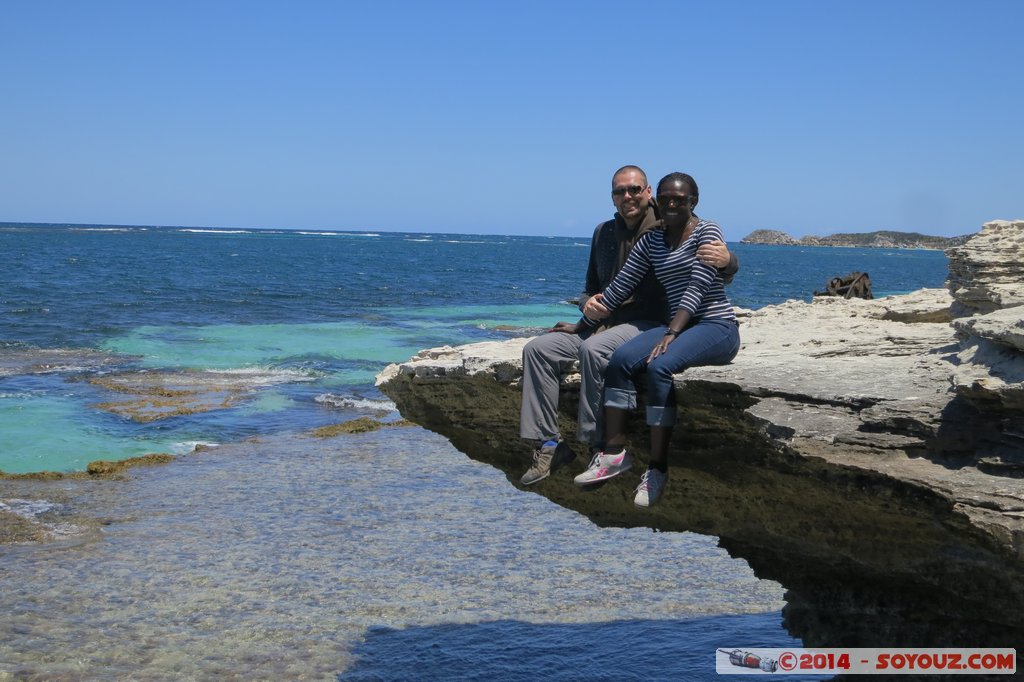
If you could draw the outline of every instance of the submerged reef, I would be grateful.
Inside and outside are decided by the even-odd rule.
[[[591,491],[575,487],[571,478],[586,466],[586,449],[570,437],[575,434],[579,378],[572,369],[563,376],[560,406],[561,430],[578,455],[574,462],[528,490],[585,515],[598,525],[715,534],[730,553],[747,561],[759,576],[779,581],[787,590],[784,625],[809,646],[1019,646],[1024,640],[1024,436],[1024,234],[1024,221],[995,221],[957,248],[951,249],[949,287],[874,300],[821,298],[741,312],[742,350],[730,366],[693,368],[675,378],[680,417],[670,451],[670,479],[663,499],[649,511],[634,507],[631,500],[647,457],[647,427],[639,410],[629,424],[628,447],[641,461],[633,470]],[[429,349],[380,373],[377,384],[407,419],[443,435],[468,456],[502,470],[513,486],[529,465],[531,445],[518,437],[522,347],[527,339]]]
[[[48,471],[43,471],[28,473],[10,473],[0,470],[0,480],[42,480],[85,479],[109,476],[121,474],[132,467],[165,464],[174,460],[176,455],[164,453],[153,453],[117,461],[97,460],[88,463],[85,471],[62,472]]]
[[[296,381],[296,375],[269,370],[201,371],[197,370],[159,371],[121,371],[120,372],[88,377],[89,383],[118,394],[126,395],[126,399],[96,403],[92,406],[141,423],[145,423],[180,416],[230,408],[254,396],[259,388],[276,384]]]
[[[318,438],[332,438],[336,436],[369,432],[388,427],[402,427],[413,425],[405,419],[391,422],[384,422],[368,417],[361,417],[344,422],[320,427],[312,431],[311,435]]]
[[[49,543],[54,541],[77,542],[100,538],[97,529],[110,523],[109,519],[97,518],[74,511],[76,506],[72,501],[74,487],[60,487],[64,481],[111,481],[124,480],[132,468],[168,464],[180,458],[217,450],[218,446],[199,443],[195,445],[190,454],[179,456],[163,453],[154,453],[117,461],[99,460],[89,462],[85,471],[62,472],[46,471],[27,473],[8,473],[0,470],[0,545]],[[370,432],[383,428],[412,427],[411,422],[403,419],[383,421],[367,417],[360,417],[348,421],[318,428],[295,437],[308,437],[320,440]],[[249,438],[244,443],[256,443],[259,439]]]

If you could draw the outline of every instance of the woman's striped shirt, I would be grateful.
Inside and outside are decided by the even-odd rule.
[[[652,230],[642,235],[633,248],[621,270],[605,290],[603,302],[612,311],[626,300],[652,267],[657,279],[666,290],[672,317],[681,308],[689,311],[692,321],[699,319],[735,319],[733,308],[726,296],[722,279],[714,267],[701,263],[696,256],[697,248],[701,245],[724,239],[720,228],[715,222],[700,220],[688,238],[675,250],[669,250],[663,230]],[[583,317],[585,324],[592,327],[599,323]]]

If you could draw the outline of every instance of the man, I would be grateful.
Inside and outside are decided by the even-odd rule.
[[[595,451],[603,447],[603,402],[604,372],[613,351],[627,341],[647,330],[667,323],[670,308],[663,289],[652,272],[648,273],[633,295],[611,314],[602,304],[600,295],[623,265],[630,250],[641,234],[657,227],[658,216],[646,175],[638,166],[627,165],[616,171],[612,179],[612,202],[616,209],[614,218],[597,226],[593,236],[584,291],[581,295],[579,307],[584,316],[601,323],[595,332],[583,335],[559,332],[573,330],[575,325],[561,322],[526,345],[523,352],[523,385],[520,437],[536,441],[532,464],[520,480],[523,485],[530,485],[544,479],[554,470],[571,461],[576,455],[562,439],[557,418],[560,376],[578,360],[581,378],[577,438]],[[701,247],[698,257],[704,262],[722,270],[723,278],[729,281],[738,269],[735,256],[729,253],[723,242]]]

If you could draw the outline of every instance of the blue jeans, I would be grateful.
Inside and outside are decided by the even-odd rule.
[[[622,345],[613,354],[605,373],[605,406],[627,410],[637,407],[637,395],[634,379],[646,370],[648,386],[647,425],[671,427],[676,423],[676,404],[673,375],[693,366],[727,364],[736,356],[740,347],[738,327],[734,321],[721,319],[701,320],[684,330],[665,352],[648,365],[647,359],[651,351],[664,336],[666,326],[658,327],[644,332]]]

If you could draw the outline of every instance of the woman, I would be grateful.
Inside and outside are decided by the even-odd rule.
[[[625,449],[624,427],[627,411],[637,406],[634,377],[647,371],[647,419],[651,432],[650,463],[635,494],[634,504],[645,508],[658,502],[667,480],[668,448],[676,416],[673,375],[695,365],[727,364],[737,354],[740,344],[737,322],[718,270],[697,260],[696,251],[701,245],[724,239],[718,224],[700,219],[692,212],[698,202],[698,186],[690,175],[673,172],[658,183],[657,200],[665,229],[647,232],[637,242],[620,272],[601,295],[603,304],[612,310],[624,302],[651,267],[667,293],[672,310],[671,324],[648,330],[619,347],[612,356],[605,375],[605,450],[596,454],[587,470],[575,478],[576,485],[587,485],[607,480],[630,468],[631,460]],[[584,317],[577,326],[582,333],[597,323]]]

